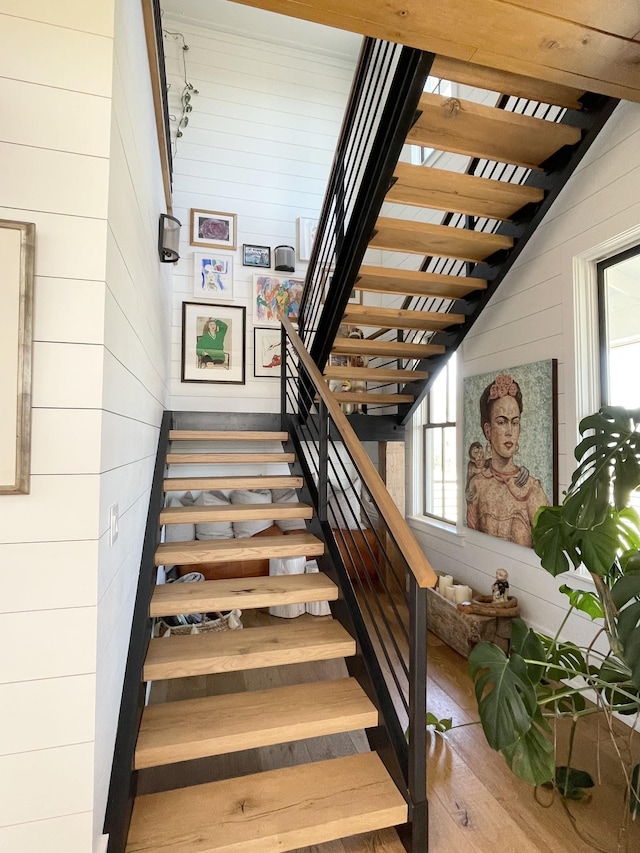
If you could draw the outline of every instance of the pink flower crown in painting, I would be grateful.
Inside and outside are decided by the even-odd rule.
[[[518,392],[518,386],[513,380],[511,376],[501,373],[490,387],[489,394],[489,399],[494,400],[508,395],[515,397]]]

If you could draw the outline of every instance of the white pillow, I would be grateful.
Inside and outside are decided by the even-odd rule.
[[[231,521],[224,521],[220,522],[204,522],[195,525],[195,535],[198,540],[212,540],[233,538],[234,533]],[[221,491],[203,491],[195,501],[195,505],[214,506],[230,506],[230,501]]]
[[[191,541],[195,539],[195,525],[192,523],[180,523],[178,524],[169,524],[165,525],[165,542],[180,542]],[[170,497],[168,505],[169,508],[179,507],[183,506],[182,501],[175,497]]]
[[[260,490],[235,490],[231,492],[230,498],[232,505],[268,504],[272,502],[271,490],[266,489]],[[256,519],[258,520],[236,521],[233,522],[233,530],[235,538],[248,538],[272,526],[274,523],[273,519]]]
[[[272,490],[272,499],[273,503],[298,503],[298,496],[296,490],[292,488],[288,489],[282,489]],[[303,519],[297,518],[289,519],[276,519],[275,524],[284,532],[295,531],[297,530],[306,531],[306,525]]]

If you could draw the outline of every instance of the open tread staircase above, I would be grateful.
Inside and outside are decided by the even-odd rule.
[[[480,90],[478,100],[419,91],[416,81],[406,88],[406,109],[397,116],[402,130],[393,142],[394,158],[401,155],[403,143],[447,153],[446,168],[386,159],[383,167],[379,153],[371,176],[380,186],[365,197],[377,200],[361,217],[362,239],[349,253],[338,238],[329,274],[323,267],[311,281],[325,281],[328,274],[339,279],[340,257],[345,256],[344,288],[325,301],[324,313],[315,321],[316,337],[310,349],[346,414],[363,409],[358,403],[390,410],[397,406],[397,424],[405,426],[447,356],[458,347],[612,110],[616,102],[559,83],[532,79],[510,71],[483,66],[436,54],[429,75]],[[330,187],[324,204],[329,218],[340,198],[340,188]],[[351,137],[345,138],[342,151],[349,152],[358,145],[354,118]],[[382,260],[377,265],[362,263],[367,249],[376,251]],[[335,161],[334,174],[356,169],[352,162]],[[375,383],[379,400],[368,399],[367,383]],[[364,341],[347,339],[354,328],[364,332]],[[377,377],[371,372],[378,367],[385,371]],[[419,351],[417,346],[442,347]],[[469,158],[466,171],[460,157]],[[375,433],[374,420],[368,434]]]

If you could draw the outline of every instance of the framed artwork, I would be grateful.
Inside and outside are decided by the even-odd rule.
[[[254,327],[254,377],[281,377],[281,329]]]
[[[0,276],[0,409],[2,413],[0,420],[0,494],[28,494],[30,489],[31,403],[31,387],[35,224],[0,219],[0,256],[2,260],[2,272]]]
[[[255,321],[261,323],[279,323],[281,317],[285,316],[292,322],[297,322],[304,283],[304,279],[290,278],[279,276],[254,274],[255,314]]]
[[[182,319],[182,358],[181,381],[186,382],[198,382],[240,384],[245,384],[245,356],[246,308],[208,303],[183,302]]]
[[[243,244],[243,265],[248,266],[269,268],[271,265],[271,251],[270,247],[247,244]]]
[[[221,249],[236,249],[236,215],[227,213],[194,209],[190,209],[190,245]]]
[[[466,527],[532,548],[531,526],[538,507],[558,503],[557,450],[557,361],[551,359],[464,378],[463,383],[463,437],[465,481]]]
[[[298,252],[300,260],[309,260],[318,225],[318,220],[307,218],[298,218]]]
[[[217,253],[194,253],[194,294],[199,297],[210,298],[233,299],[233,256],[229,254]]]

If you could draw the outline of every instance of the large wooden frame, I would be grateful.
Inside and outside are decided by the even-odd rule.
[[[0,494],[29,494],[30,481],[31,389],[33,297],[35,224],[5,220],[0,220],[0,410],[2,414],[0,421]]]

